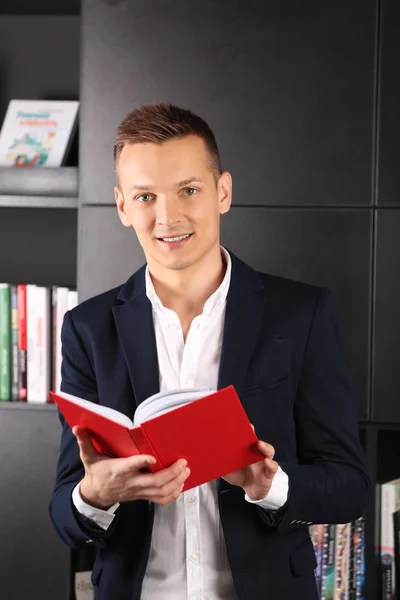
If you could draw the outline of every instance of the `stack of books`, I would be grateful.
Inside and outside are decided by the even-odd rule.
[[[319,597],[323,600],[361,600],[365,598],[365,519],[362,517],[354,522],[343,524],[318,524],[310,527],[310,533],[316,555],[317,563],[315,573]]]
[[[40,403],[48,403],[50,389],[59,390],[61,380],[61,328],[65,312],[78,304],[77,292],[73,288],[55,286],[47,287],[30,284],[14,284],[2,283],[0,287],[0,401],[10,401]]]

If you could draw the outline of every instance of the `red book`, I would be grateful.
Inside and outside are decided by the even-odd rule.
[[[27,330],[26,307],[26,284],[19,284],[17,287],[17,301],[18,323],[18,338],[19,378],[19,398],[22,402],[27,400]]]
[[[185,403],[173,408],[178,403],[170,401],[174,393],[158,394],[148,399],[138,407],[136,413],[159,415],[145,420],[136,426],[127,416],[113,409],[78,398],[68,394],[50,392],[70,427],[81,426],[87,430],[97,450],[112,457],[126,457],[139,454],[146,454],[154,456],[157,462],[149,468],[153,473],[169,466],[178,459],[186,459],[191,472],[185,483],[184,491],[213,480],[263,459],[264,455],[256,447],[258,440],[233,385],[215,392],[203,392],[203,397],[187,401],[184,396],[196,395],[189,390],[180,390],[175,393],[175,397],[180,395]]]

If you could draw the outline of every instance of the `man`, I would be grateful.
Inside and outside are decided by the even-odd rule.
[[[123,225],[134,228],[148,263],[123,285],[91,299],[66,314],[62,332],[63,355],[62,391],[110,406],[132,417],[137,404],[156,392],[195,387],[220,388],[233,383],[260,440],[259,447],[265,458],[256,464],[181,494],[190,467],[183,459],[154,475],[144,469],[153,461],[149,455],[115,460],[97,453],[83,428],[70,429],[64,422],[56,481],[50,509],[52,520],[64,542],[77,548],[92,540],[98,551],[92,575],[97,600],[249,600],[316,599],[315,556],[307,527],[313,523],[343,523],[361,516],[371,488],[359,442],[356,408],[343,363],[336,315],[329,290],[256,272],[220,246],[220,216],[230,210],[233,183],[229,172],[222,172],[217,145],[208,124],[191,112],[169,105],[146,105],[130,113],[119,126],[115,142],[116,204]]]

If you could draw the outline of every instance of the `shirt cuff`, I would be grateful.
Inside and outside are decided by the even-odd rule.
[[[120,504],[118,502],[106,510],[99,509],[88,504],[83,500],[80,494],[80,481],[75,487],[72,493],[72,500],[75,507],[80,514],[91,520],[97,525],[106,531],[109,527],[114,519],[116,511]]]
[[[278,469],[273,478],[270,490],[266,496],[259,500],[251,500],[247,494],[245,494],[245,500],[250,503],[255,504],[267,510],[278,510],[286,503],[288,496],[289,482],[287,473],[285,472],[278,465]]]

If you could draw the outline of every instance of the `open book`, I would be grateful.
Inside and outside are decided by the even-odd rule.
[[[109,407],[90,402],[63,392],[50,393],[70,427],[81,426],[87,430],[97,450],[112,457],[126,457],[138,454],[146,454],[154,456],[157,462],[149,468],[153,473],[169,466],[178,459],[186,459],[191,472],[185,483],[184,491],[210,481],[263,459],[263,454],[256,448],[257,438],[236,392],[232,385],[215,392],[203,389],[180,390],[155,394],[140,404],[135,413],[133,421],[123,414]]]

